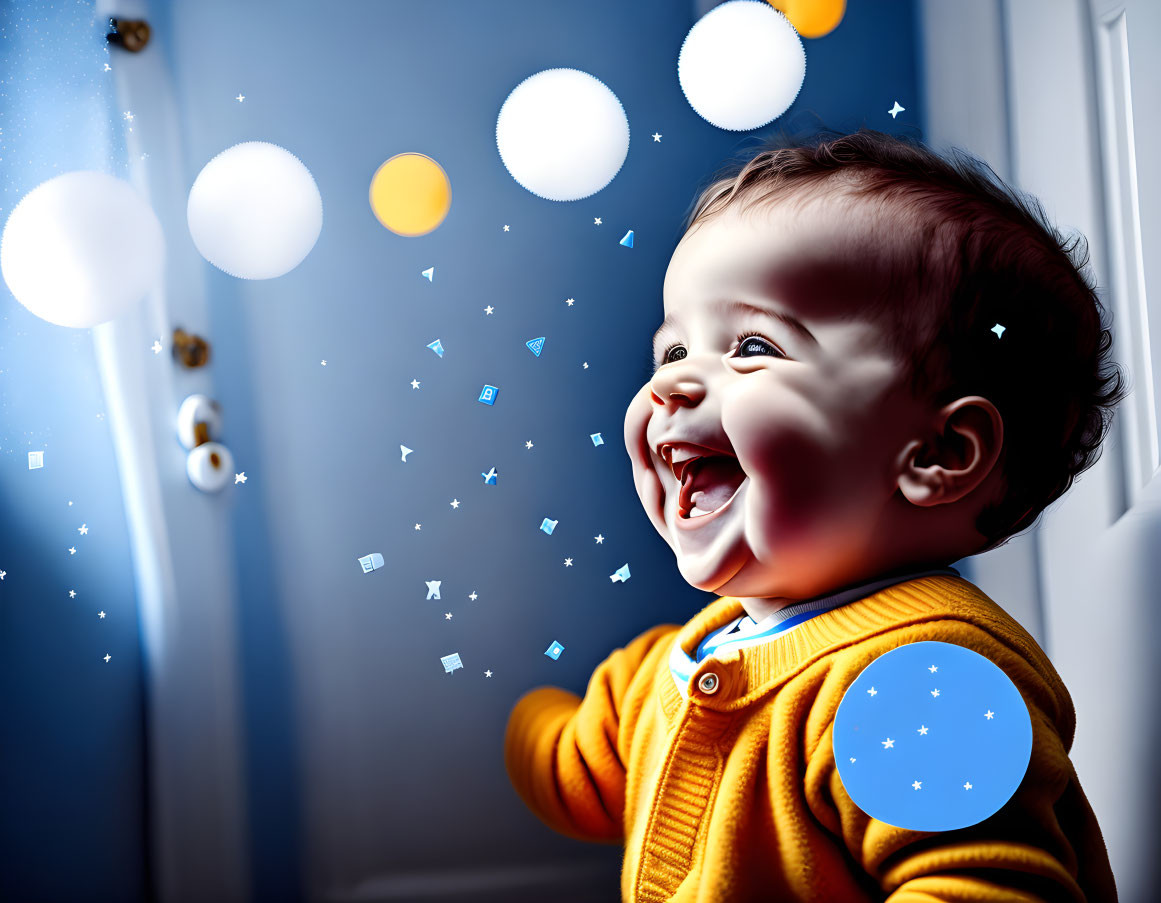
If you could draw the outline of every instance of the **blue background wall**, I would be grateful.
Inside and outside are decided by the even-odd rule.
[[[502,739],[510,704],[529,687],[550,683],[582,693],[596,663],[650,625],[683,622],[713,598],[688,586],[639,505],[621,438],[624,408],[648,375],[651,335],[662,317],[662,279],[684,215],[700,184],[757,133],[722,132],[691,110],[676,81],[676,54],[698,11],[678,0],[563,2],[347,2],[330,6],[192,1],[153,5],[151,53],[165,54],[173,69],[188,188],[206,161],[235,142],[259,139],[287,147],[311,169],[324,199],[324,229],[311,255],[289,275],[263,282],[237,281],[206,264],[214,393],[226,414],[226,440],[248,482],[228,489],[235,554],[254,899],[288,900],[416,865],[437,868],[606,855],[614,872],[620,850],[589,850],[544,828],[515,797],[503,769]],[[0,891],[47,899],[138,899],[143,881],[141,695],[127,531],[87,330],[63,330],[33,318],[5,290],[0,299],[0,570],[4,692]],[[3,215],[27,192],[59,171],[90,166],[118,174],[121,119],[100,86],[104,31],[85,2],[56,13],[26,3],[4,15]],[[612,183],[593,197],[563,205],[532,196],[508,175],[495,148],[495,118],[507,94],[530,73],[557,66],[583,69],[607,83],[625,106],[632,134],[627,162]],[[853,0],[835,33],[805,42],[808,64],[804,89],[779,124],[922,133],[913,3]],[[381,227],[366,203],[370,177],[384,160],[406,150],[432,155],[451,177],[454,204],[443,226],[426,237],[401,239]],[[170,256],[197,255],[182,217],[162,218]],[[364,576],[354,559],[382,551],[386,567]],[[27,472],[26,450],[45,447],[46,469]],[[438,659],[459,651],[465,669],[446,675]],[[494,407],[476,402],[484,382],[501,388]],[[607,576],[628,561],[633,577],[623,585]],[[441,602],[424,599],[431,579],[442,580]],[[554,639],[566,647],[558,662],[542,654]],[[537,529],[545,516],[560,521],[551,537]],[[495,465],[499,483],[486,487],[479,474]],[[523,342],[547,336],[539,359]],[[636,232],[632,251],[617,244],[628,228]],[[442,360],[425,346],[438,337],[446,350]]]

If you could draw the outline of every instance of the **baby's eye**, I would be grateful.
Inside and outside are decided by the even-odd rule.
[[[770,353],[778,357],[786,356],[769,340],[759,334],[742,332],[734,340],[739,343],[738,352],[748,351],[760,354]]]

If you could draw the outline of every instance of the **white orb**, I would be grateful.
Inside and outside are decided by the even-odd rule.
[[[13,296],[33,314],[58,326],[86,328],[115,318],[138,302],[162,277],[165,249],[162,227],[150,206],[128,182],[98,171],[73,171],[51,178],[28,193],[11,212],[0,240],[0,269]]]
[[[228,274],[245,279],[268,279],[283,275],[299,265],[315,245],[322,228],[322,197],[310,172],[302,162],[286,149],[268,142],[252,141],[235,145],[217,155],[202,169],[190,190],[187,208],[187,221],[195,246],[206,260]]]
[[[695,23],[688,33],[679,53],[678,76],[681,87],[689,103],[700,116],[719,128],[737,131],[751,130],[767,124],[783,114],[798,95],[804,80],[806,63],[805,52],[798,33],[784,15],[764,0],[730,0],[713,9]]]
[[[572,68],[556,68],[541,71],[525,79],[509,94],[498,115],[496,130],[497,147],[504,165],[519,184],[536,195],[554,201],[572,201],[588,197],[605,187],[621,169],[629,147],[629,126],[624,109],[615,94],[599,78]]]

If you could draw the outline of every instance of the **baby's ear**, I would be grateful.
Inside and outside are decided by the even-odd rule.
[[[931,437],[926,440],[917,439],[909,442],[897,460],[897,486],[911,503],[924,507],[954,502],[971,492],[988,477],[1000,456],[1003,440],[1002,417],[994,405],[984,397],[976,395],[962,397],[947,405],[936,414]]]

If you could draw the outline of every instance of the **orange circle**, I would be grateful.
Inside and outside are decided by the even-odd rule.
[[[417,153],[401,153],[390,158],[377,169],[371,181],[369,195],[371,208],[382,225],[394,233],[405,236],[417,236],[429,233],[440,225],[450,209],[451,199],[450,181],[441,166],[430,157]]]

